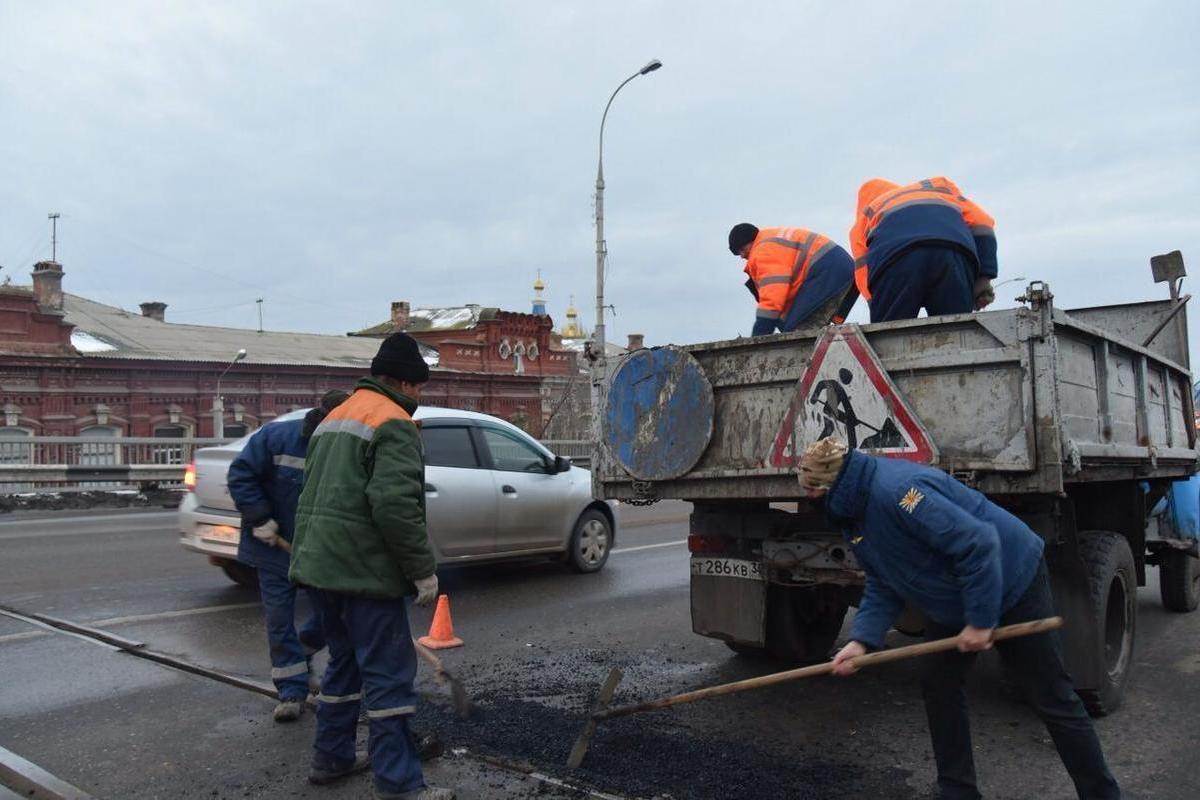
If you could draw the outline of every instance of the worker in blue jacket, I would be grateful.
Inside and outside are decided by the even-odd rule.
[[[228,469],[228,488],[243,520],[237,560],[256,568],[266,622],[272,667],[271,674],[280,699],[272,714],[276,722],[293,722],[301,717],[309,689],[310,656],[326,645],[318,614],[312,614],[298,632],[295,625],[296,586],[288,580],[290,544],[294,530],[297,505],[303,482],[306,452],[310,436],[326,415],[349,396],[345,391],[331,390],[323,396],[320,404],[301,419],[268,423],[253,435]]]
[[[907,604],[912,604],[927,616],[926,637],[931,640],[958,635],[958,650],[927,656],[923,692],[942,798],[978,798],[964,689],[965,678],[977,652],[991,648],[994,629],[1001,623],[1011,624],[1055,615],[1041,539],[1019,519],[938,469],[903,461],[867,455],[829,437],[808,447],[801,460],[801,484],[810,499],[824,496],[826,513],[840,526],[866,576],[866,586],[846,644],[833,659],[835,674],[846,676],[856,671],[850,659],[883,646],[885,635]],[[1080,797],[1092,800],[1120,798],[1120,790],[1107,766],[1094,728],[1065,668],[1057,631],[995,642],[1000,655],[1019,680],[1028,700],[1045,724]]]

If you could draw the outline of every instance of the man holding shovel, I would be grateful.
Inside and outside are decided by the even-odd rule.
[[[851,659],[883,646],[886,633],[908,602],[922,610],[929,620],[925,635],[930,640],[958,635],[958,650],[927,656],[923,690],[942,799],[978,798],[964,689],[965,677],[978,651],[990,649],[995,626],[1052,616],[1054,612],[1041,539],[1020,520],[938,469],[867,455],[831,437],[808,446],[801,460],[800,482],[809,498],[825,497],[826,513],[840,525],[868,579],[848,643],[833,657],[834,673],[845,677],[857,671]],[[1096,733],[1064,667],[1058,634],[1050,632],[995,643],[1003,659],[1017,676],[1028,699],[1045,724],[1081,799],[1114,800],[1121,792],[1108,769]]]
[[[416,710],[416,659],[407,614],[408,597],[425,606],[437,599],[436,563],[427,535],[421,438],[413,415],[430,372],[414,338],[398,332],[385,339],[371,365],[371,377],[358,380],[353,395],[326,418],[314,433],[306,467],[306,482],[300,498],[290,572],[292,580],[315,589],[329,648],[330,662],[322,681],[310,783],[329,783],[364,767],[366,760],[355,751],[355,736],[360,704],[365,700],[369,725],[369,753],[376,797],[382,800],[454,800],[453,791],[426,786],[408,720]]]
[[[228,469],[227,484],[232,498],[243,518],[237,560],[256,568],[268,635],[273,680],[281,700],[272,712],[275,722],[289,722],[301,718],[310,683],[310,658],[326,644],[319,617],[315,612],[297,632],[295,621],[296,586],[288,580],[289,544],[293,536],[297,504],[303,480],[306,452],[310,436],[328,413],[349,396],[344,390],[330,390],[303,419],[268,423],[253,435]]]

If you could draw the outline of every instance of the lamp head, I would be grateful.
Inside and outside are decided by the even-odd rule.
[[[640,75],[645,75],[662,67],[662,62],[657,59],[653,59],[638,71]]]
[[[234,360],[237,361],[243,360],[247,356],[247,351],[243,348],[244,349],[239,349],[236,355]]]

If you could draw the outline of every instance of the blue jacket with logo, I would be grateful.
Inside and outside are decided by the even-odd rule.
[[[864,594],[849,637],[875,649],[882,646],[885,635],[908,601],[933,620],[948,627],[995,628],[1003,612],[1016,603],[1027,589],[1041,561],[1044,542],[1019,519],[938,469],[903,461],[871,456],[852,449],[825,501],[828,514],[845,527],[843,533],[867,577]]]
[[[289,567],[290,555],[281,548],[266,544],[253,536],[253,528],[273,518],[278,523],[280,536],[290,542],[293,537],[297,505],[302,487],[308,438],[304,436],[306,419],[296,419],[269,423],[253,434],[240,454],[235,458],[228,471],[228,487],[232,498],[242,516],[242,524],[237,559],[254,567],[271,569],[286,575]]]

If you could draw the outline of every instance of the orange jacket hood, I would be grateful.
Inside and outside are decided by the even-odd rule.
[[[861,213],[862,209],[867,205],[880,196],[885,193],[900,186],[896,183],[880,178],[875,178],[865,182],[860,188],[858,195],[857,212]]]

